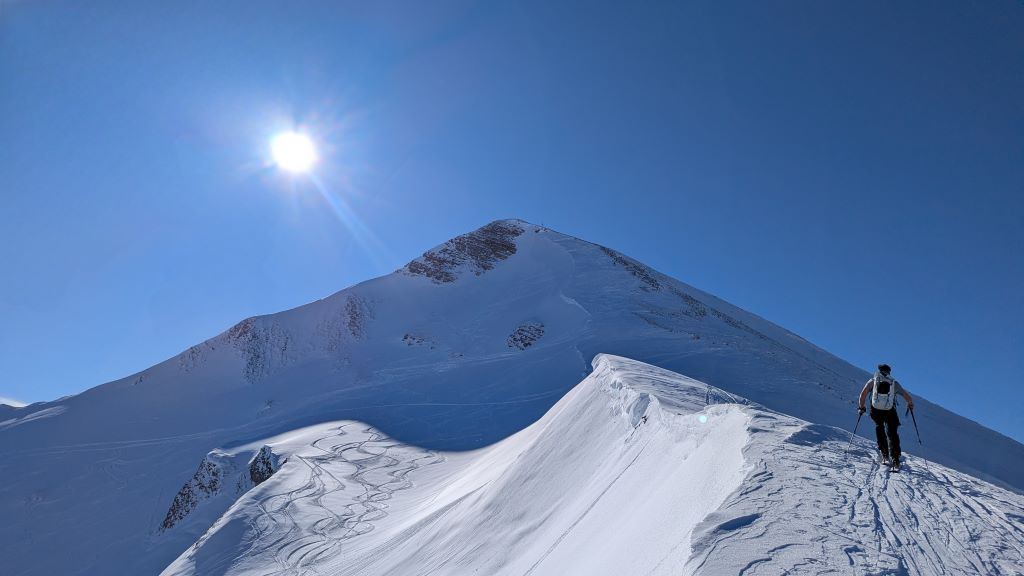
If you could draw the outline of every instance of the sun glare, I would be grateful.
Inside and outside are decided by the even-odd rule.
[[[274,137],[271,143],[271,150],[274,160],[279,167],[289,172],[300,173],[308,172],[316,162],[317,156],[312,140],[304,134],[293,132],[285,132]]]

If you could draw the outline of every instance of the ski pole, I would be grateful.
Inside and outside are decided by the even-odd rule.
[[[914,413],[911,407],[908,405],[906,413],[910,413],[908,414],[911,415],[912,419],[919,442],[919,444],[923,446],[920,436]]]
[[[909,405],[906,412],[910,414],[912,418],[919,443],[922,447],[923,452],[923,444],[921,440],[919,430],[916,421],[916,417],[911,407]],[[925,469],[929,471],[928,466],[928,462],[926,458],[924,458],[922,453],[922,458],[925,463]]]
[[[856,435],[856,432],[864,412],[862,411],[858,411],[858,417],[854,428],[851,437],[850,442],[846,450],[846,454],[848,454],[849,450]]]

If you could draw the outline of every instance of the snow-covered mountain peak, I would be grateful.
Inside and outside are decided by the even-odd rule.
[[[413,276],[423,276],[438,284],[454,282],[463,274],[478,276],[490,270],[522,249],[534,252],[526,257],[535,256],[538,251],[550,250],[559,245],[578,251],[601,251],[609,260],[643,281],[648,289],[660,289],[657,272],[630,258],[609,248],[595,244],[519,219],[506,219],[494,221],[474,231],[455,237],[423,254],[398,271]],[[535,235],[547,242],[529,241]]]
[[[317,301],[279,313],[245,319],[220,334],[138,374],[60,400],[7,411],[0,420],[0,519],[0,556],[11,559],[12,573],[151,573],[154,566],[162,568],[219,522],[229,507],[245,505],[236,492],[263,494],[275,483],[305,478],[302,467],[315,460],[294,459],[250,491],[251,463],[263,446],[279,447],[274,438],[303,437],[301,431],[347,420],[386,439],[391,446],[416,453],[420,467],[442,454],[469,454],[498,445],[539,422],[577,383],[614,362],[589,360],[602,353],[631,358],[695,379],[661,378],[680,390],[643,389],[645,378],[630,378],[628,408],[614,408],[615,420],[628,426],[660,414],[692,412],[703,385],[704,403],[757,404],[828,429],[850,427],[856,418],[855,397],[869,374],[770,322],[650,268],[614,250],[518,220],[500,220],[440,245],[396,272],[355,285]],[[1024,446],[922,399],[912,377],[899,376],[915,398],[918,423],[927,445],[904,439],[909,453],[1015,490],[1024,490]],[[62,541],[65,555],[41,553],[48,541]],[[325,441],[309,449],[330,460],[333,444]],[[160,529],[182,491],[175,520],[171,529]],[[262,472],[277,466],[264,457],[255,469]],[[378,440],[366,440],[383,463]],[[620,361],[618,374],[633,370]]]

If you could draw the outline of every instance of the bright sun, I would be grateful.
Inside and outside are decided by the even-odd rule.
[[[308,136],[295,132],[287,132],[276,135],[271,142],[271,150],[274,160],[280,168],[290,172],[301,173],[309,171],[315,163],[317,159],[316,151],[312,141]]]

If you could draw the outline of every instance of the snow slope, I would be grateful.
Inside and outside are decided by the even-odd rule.
[[[624,358],[602,355],[594,360],[594,371],[534,425],[493,446],[468,453],[438,453],[403,445],[351,420],[316,426],[270,443],[289,460],[281,472],[240,499],[194,546],[185,552],[163,573],[167,576],[276,573],[377,574],[589,574],[771,574],[794,573],[884,574],[1020,574],[1024,567],[1024,498],[933,463],[916,459],[900,474],[879,471],[864,440],[847,459],[844,432],[775,413],[683,376]]]
[[[778,326],[653,270],[617,252],[522,221],[498,221],[434,248],[395,273],[356,285],[317,302],[276,314],[243,320],[229,330],[143,372],[60,400],[0,411],[0,553],[6,574],[156,574],[193,543],[254,483],[244,470],[266,440],[335,421],[356,420],[400,444],[433,453],[480,450],[532,425],[591,370],[588,360],[604,352],[630,357],[687,375],[765,406],[825,426],[849,427],[855,418],[855,396],[869,375]],[[1020,492],[1024,487],[1024,446],[914,395],[927,458]],[[912,394],[916,383],[899,373],[899,363],[887,358]],[[908,441],[905,446],[915,455],[923,448]],[[60,541],[62,554],[48,553]]]

